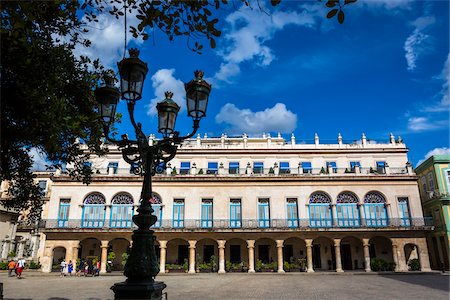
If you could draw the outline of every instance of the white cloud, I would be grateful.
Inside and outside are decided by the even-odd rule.
[[[156,104],[160,102],[166,98],[164,94],[166,91],[170,91],[174,93],[173,100],[181,107],[180,111],[184,110],[186,105],[184,83],[180,80],[174,77],[175,69],[160,69],[151,77],[154,94],[155,98],[151,99],[150,103],[147,107],[148,111],[147,112],[148,115],[157,115]]]
[[[33,164],[31,170],[34,171],[45,171],[46,169],[46,165],[48,164],[46,160],[46,155],[42,152],[36,148],[31,148],[29,152],[29,154],[33,161]]]
[[[429,120],[428,118],[424,117],[412,117],[408,119],[408,129],[414,132],[420,132],[429,131],[437,129],[442,128],[445,126],[448,126],[448,120]]]
[[[437,96],[437,97],[441,98],[440,99],[439,103],[431,105],[425,108],[424,111],[429,112],[438,112],[449,111],[450,109],[450,97],[449,92],[450,74],[450,70],[449,66],[450,62],[450,54],[448,54],[442,70],[440,75],[435,77],[436,79],[441,80],[443,81],[441,90]]]
[[[405,56],[407,64],[407,68],[410,72],[416,68],[416,62],[420,57],[428,52],[431,48],[431,36],[425,33],[426,28],[435,23],[435,18],[431,16],[420,17],[410,24],[415,28],[411,34],[409,35],[404,44]]]
[[[436,148],[432,150],[431,150],[426,154],[424,158],[419,161],[418,161],[417,165],[419,165],[423,162],[430,157],[434,155],[450,155],[450,148],[444,147],[440,148]]]
[[[220,112],[216,115],[215,119],[217,123],[224,123],[229,124],[231,133],[236,134],[244,133],[251,134],[259,134],[263,132],[273,132],[290,133],[295,130],[297,123],[297,115],[286,108],[285,104],[281,103],[277,103],[271,108],[264,109],[266,110],[254,112],[249,109],[239,109],[234,104],[228,103],[221,108]]]
[[[234,76],[238,75],[240,71],[239,64],[248,61],[252,61],[258,66],[269,66],[276,57],[273,51],[265,43],[273,39],[276,32],[281,30],[288,25],[294,25],[308,27],[315,26],[316,6],[308,5],[303,6],[304,11],[300,13],[295,11],[290,11],[286,12],[280,11],[276,11],[269,15],[262,12],[258,9],[253,10],[241,8],[227,16],[225,20],[231,28],[225,35],[223,39],[228,44],[217,53],[222,57],[224,61],[215,76],[219,80],[228,81]]]
[[[108,68],[116,68],[116,63],[123,57],[124,47],[124,17],[117,19],[107,12],[108,6],[105,12],[97,16],[98,22],[96,23],[93,22],[89,23],[89,32],[82,35],[85,39],[86,38],[92,42],[91,47],[85,47],[78,44],[74,51],[76,56],[84,55],[92,59],[99,58],[103,65]],[[140,20],[137,19],[135,15],[130,15],[128,12],[127,22],[127,26],[132,26],[137,27]],[[132,33],[127,32],[127,45],[129,45],[132,40],[135,44],[142,44],[143,40],[141,39],[134,39],[131,34]],[[82,21],[87,23],[86,17],[82,17]]]
[[[368,6],[376,6],[383,7],[387,9],[402,8],[409,8],[411,3],[414,1],[412,0],[371,0],[367,1],[361,1],[362,4]]]

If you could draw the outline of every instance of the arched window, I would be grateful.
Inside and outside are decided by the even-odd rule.
[[[154,214],[157,218],[157,220],[156,223],[151,227],[155,228],[159,228],[161,227],[162,215],[162,201],[160,195],[159,195],[156,193],[152,193],[152,198],[150,199],[151,205],[154,211],[153,215]]]
[[[132,218],[134,211],[133,206],[134,202],[132,197],[130,194],[122,192],[115,195],[111,201],[111,205],[110,228],[128,228],[132,227]]]
[[[331,198],[326,194],[322,192],[315,192],[311,194],[309,201],[309,208],[308,206],[309,211],[310,225],[312,227],[331,227],[332,225],[331,202]]]
[[[83,202],[82,219],[82,227],[87,228],[100,228],[104,226],[105,214],[105,202],[106,204],[105,198],[101,193],[96,192],[88,194]]]
[[[358,204],[358,200],[355,194],[351,192],[345,191],[347,192],[341,192],[337,197],[336,203],[336,207],[338,226],[343,227],[360,227],[360,219],[359,212],[357,204]]]
[[[376,191],[371,191],[366,194],[364,198],[364,214],[366,226],[375,227],[383,227],[388,225],[387,215],[386,208],[386,201],[383,195]]]

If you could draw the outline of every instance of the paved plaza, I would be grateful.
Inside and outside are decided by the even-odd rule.
[[[178,274],[158,276],[158,279],[163,281],[168,285],[167,289],[168,299],[384,299],[449,299],[449,276],[439,274],[391,275],[357,274],[291,274],[198,274],[194,275]],[[50,299],[54,300],[77,299],[113,299],[113,293],[109,289],[112,284],[125,280],[124,276],[107,276],[91,278],[62,277],[51,275],[26,274],[24,279],[9,278],[3,273],[4,295],[5,299]]]

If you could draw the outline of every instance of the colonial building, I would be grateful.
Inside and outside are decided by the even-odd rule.
[[[419,165],[415,170],[419,180],[420,193],[424,215],[432,219],[435,230],[428,234],[427,239],[430,255],[431,265],[433,269],[440,269],[444,268],[449,271],[450,235],[450,155],[434,155],[429,158]]]
[[[323,270],[359,270],[371,271],[371,259],[377,258],[395,266],[395,271],[408,271],[408,261],[416,259],[422,271],[430,270],[425,233],[431,228],[423,217],[416,176],[407,158],[408,149],[400,139],[395,141],[393,134],[387,141],[369,141],[364,134],[359,141],[345,142],[339,134],[337,141],[321,143],[317,135],[312,143],[298,142],[293,135],[290,140],[266,135],[256,138],[244,135],[239,137],[199,137],[183,142],[175,159],[159,169],[159,173],[153,177],[153,207],[159,220],[154,227],[156,233],[161,272],[166,272],[166,264],[181,265],[187,260],[189,273],[195,272],[201,264],[213,261],[218,265],[218,272],[226,272],[231,263],[240,265],[250,272],[260,269],[262,264],[277,265],[277,272],[284,272],[285,262],[306,262],[308,272]],[[39,258],[45,272],[50,272],[52,265],[62,258],[69,260],[97,257],[102,261],[102,273],[106,270],[107,252],[114,251],[116,258],[113,265],[120,266],[121,256],[130,245],[133,224],[131,219],[139,200],[142,180],[122,158],[119,150],[111,145],[107,156],[92,159],[91,166],[94,171],[93,182],[87,185],[74,181],[65,173],[56,173],[53,177],[52,193],[44,211],[45,224]]]
[[[0,257],[2,260],[24,258],[28,261],[38,261],[38,251],[40,244],[40,236],[37,222],[31,222],[27,217],[26,211],[17,211],[5,208],[3,202],[11,200],[8,191],[9,183],[5,181],[0,184]],[[36,178],[34,179],[36,184],[38,184],[43,193],[44,201],[48,201],[51,188],[50,172],[35,172]]]

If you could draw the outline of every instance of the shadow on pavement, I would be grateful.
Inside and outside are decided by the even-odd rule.
[[[387,275],[378,275],[381,277],[390,278],[388,279],[396,280],[407,283],[416,285],[420,285],[425,287],[444,291],[449,292],[449,287],[450,283],[449,280],[449,276],[442,275],[438,274],[423,275],[417,276],[406,275],[394,274],[390,275],[386,274]]]

